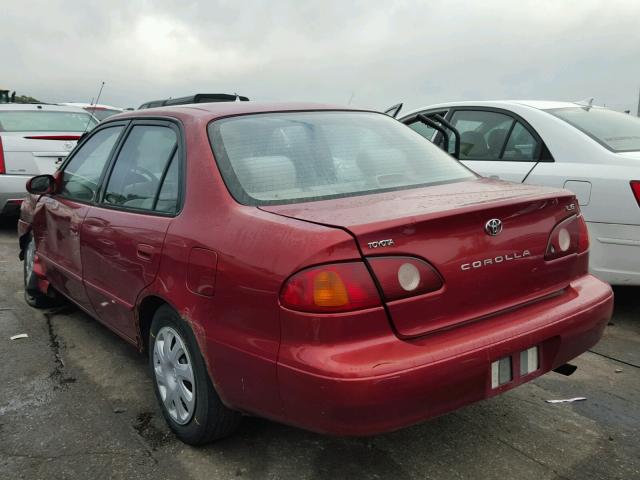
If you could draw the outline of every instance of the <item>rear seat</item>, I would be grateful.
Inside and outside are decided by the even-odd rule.
[[[291,159],[285,156],[277,155],[259,156],[246,157],[233,163],[239,181],[246,192],[250,194],[255,193],[264,193],[274,191],[280,191],[294,189],[297,185],[297,179],[295,167]]]

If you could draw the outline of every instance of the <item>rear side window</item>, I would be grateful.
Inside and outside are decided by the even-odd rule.
[[[137,125],[131,129],[118,156],[108,181],[104,198],[104,204],[142,210],[153,210],[156,205],[156,199],[162,183],[170,166],[170,161],[176,156],[178,139],[175,131],[169,127],[152,125]]]
[[[11,132],[83,132],[88,131],[97,125],[96,120],[87,113],[75,112],[53,111],[34,110],[32,111],[0,111],[0,131]]]
[[[292,112],[248,115],[219,120],[209,125],[209,136],[215,156],[226,184],[234,198],[241,203],[252,205],[289,203],[327,198],[342,197],[457,181],[476,177],[470,171],[433,144],[399,122],[383,114],[364,112]]]
[[[533,136],[520,122],[516,122],[509,137],[502,157],[503,160],[512,161],[534,161],[538,156],[538,142]]]
[[[94,200],[98,187],[98,183],[113,148],[124,127],[116,126],[99,130],[90,138],[82,144],[65,167],[63,173],[61,195],[68,198],[84,201],[90,201]]]
[[[171,213],[176,213],[178,208],[178,203],[180,190],[179,159],[176,151],[172,159],[166,174],[156,202],[155,210],[160,212]]]

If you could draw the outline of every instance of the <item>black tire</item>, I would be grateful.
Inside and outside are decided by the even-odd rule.
[[[159,307],[154,315],[150,329],[148,346],[149,366],[153,381],[155,394],[165,419],[170,428],[180,440],[189,445],[202,445],[228,436],[236,430],[241,420],[241,415],[225,406],[216,392],[210,379],[203,359],[192,331],[174,310],[167,305]],[[187,423],[181,424],[174,419],[163,401],[155,368],[154,353],[156,346],[156,337],[163,327],[168,327],[176,331],[188,353],[188,360],[192,366],[194,382],[192,389],[195,393],[195,406],[190,418]]]
[[[32,307],[40,309],[52,308],[60,305],[62,300],[57,296],[49,296],[41,292],[37,287],[37,279],[33,271],[33,260],[29,264],[28,255],[35,255],[35,243],[33,238],[30,233],[25,246],[23,265],[24,291],[24,297],[27,304]]]

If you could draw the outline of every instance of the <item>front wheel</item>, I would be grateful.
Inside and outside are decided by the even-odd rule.
[[[154,382],[155,393],[166,421],[171,429],[183,442],[193,445],[201,445],[230,435],[239,426],[240,414],[226,407],[220,399],[213,386],[193,333],[175,311],[167,306],[162,306],[155,313],[150,330],[149,347],[149,363]]]
[[[23,267],[24,287],[24,296],[27,304],[35,308],[48,308],[56,306],[60,304],[59,299],[50,297],[38,290],[37,283],[37,277],[34,271],[36,252],[35,242],[32,236],[30,235],[27,242],[24,253]]]

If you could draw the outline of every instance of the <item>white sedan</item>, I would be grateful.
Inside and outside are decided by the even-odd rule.
[[[516,182],[562,187],[575,192],[588,225],[591,239],[590,267],[593,274],[612,284],[640,285],[640,118],[587,104],[549,101],[478,101],[440,104],[418,109],[398,118],[406,123],[420,113],[431,119],[437,119],[439,115],[455,127],[460,133],[459,159],[467,166],[481,175]],[[444,146],[444,134],[418,121],[409,126],[429,139]],[[449,151],[453,153],[455,135],[451,135]]]
[[[17,215],[22,200],[26,195],[26,181],[35,174],[52,174],[75,146],[83,133],[90,130],[98,123],[95,117],[80,108],[47,104],[25,104],[9,103],[0,105],[0,215]]]

